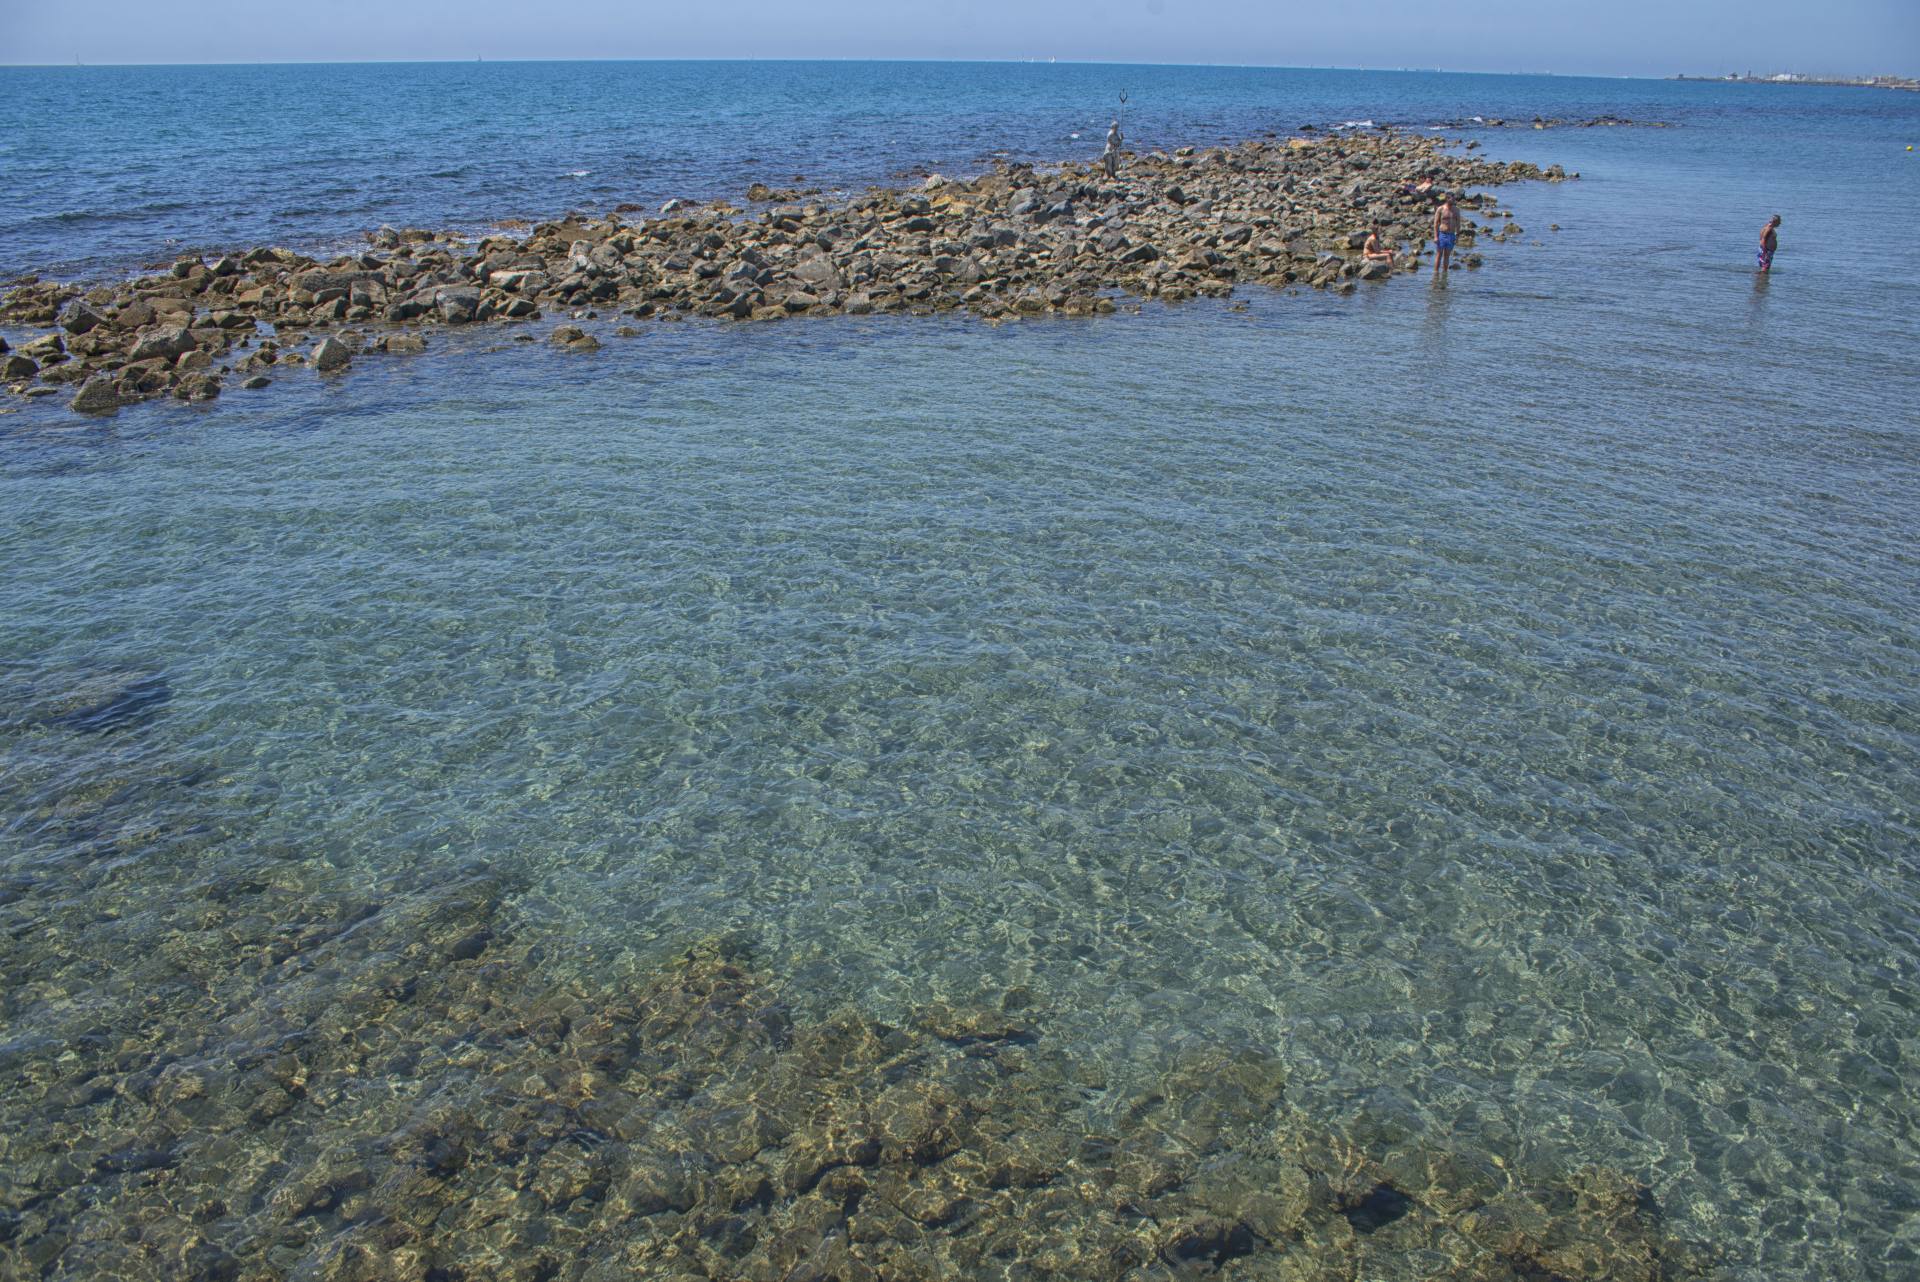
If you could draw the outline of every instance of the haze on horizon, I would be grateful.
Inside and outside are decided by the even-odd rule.
[[[169,6],[145,0],[96,0],[87,6],[18,4],[0,31],[0,62],[11,64],[297,62],[517,59],[786,58],[1009,60],[1366,67],[1647,76],[1793,71],[1815,74],[1915,74],[1920,60],[1920,4],[1913,0],[1612,0],[1536,0],[1369,0],[1311,5],[1257,0],[965,0],[926,13],[892,0],[817,0],[809,4],[730,0],[702,6],[580,0],[555,11],[507,0],[340,0],[325,4],[263,8],[248,0],[192,0]]]

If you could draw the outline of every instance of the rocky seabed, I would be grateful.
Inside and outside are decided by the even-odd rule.
[[[1342,290],[1418,267],[1439,190],[1465,193],[1459,266],[1479,267],[1475,237],[1502,240],[1522,232],[1478,187],[1567,176],[1559,169],[1451,153],[1438,138],[1392,132],[1261,140],[1226,148],[1131,156],[1113,181],[1097,166],[1002,166],[971,180],[932,178],[911,191],[876,190],[842,203],[771,203],[783,194],[752,188],[748,206],[667,207],[653,219],[578,216],[472,242],[419,230],[371,232],[369,252],[321,262],[283,248],[263,248],[215,259],[181,258],[167,273],[94,288],[29,280],[0,298],[0,322],[15,329],[17,348],[0,339],[0,380],[18,397],[62,396],[80,413],[105,413],[150,397],[211,401],[232,383],[258,389],[292,366],[337,373],[362,358],[423,353],[434,328],[565,317],[549,338],[569,350],[592,351],[600,339],[577,321],[703,317],[756,323],[832,314],[968,312],[988,320],[1109,313],[1128,298],[1174,301],[1229,294],[1242,283]],[[1376,222],[1401,249],[1396,267],[1366,260],[1359,250]],[[19,326],[51,330],[21,339]]]
[[[1116,1065],[1053,1031],[1072,1021],[1040,991],[981,975],[975,987],[879,1016],[785,982],[751,930],[618,950],[575,946],[547,920],[527,920],[525,878],[484,863],[380,857],[376,872],[276,841],[241,850],[195,798],[227,773],[146,733],[168,711],[173,689],[162,671],[115,664],[60,680],[0,671],[0,831],[23,850],[0,874],[0,1278],[10,1282],[612,1282],[617,1279],[861,1282],[968,1279],[1572,1282],[1666,1282],[1711,1276],[1712,1255],[1670,1231],[1651,1189],[1629,1172],[1562,1160],[1547,1142],[1498,1158],[1387,1106],[1362,1125],[1315,1115],[1275,1049],[1169,1028],[1142,1057]]]
[[[17,1038],[0,1051],[9,1123],[0,1143],[0,1276],[22,1279],[181,1279],[190,1282],[607,1282],[627,1278],[869,1282],[916,1279],[1472,1279],[1476,1282],[1653,1281],[1707,1276],[1707,1253],[1669,1235],[1649,1189],[1624,1173],[1597,1167],[1525,1171],[1427,1140],[1387,1136],[1364,1148],[1290,1105],[1285,1066],[1259,1049],[1199,1042],[1168,1046],[1149,1085],[1118,1089],[1097,1065],[1050,1045],[1043,1005],[1017,986],[883,1022],[850,1008],[806,1019],[738,942],[709,941],[620,985],[567,974],[502,905],[512,888],[477,870],[391,895],[303,897],[264,873],[177,897],[121,1020],[103,1020],[93,998],[71,1038]],[[9,1015],[62,1000],[62,986],[96,966],[79,933],[17,968]]]

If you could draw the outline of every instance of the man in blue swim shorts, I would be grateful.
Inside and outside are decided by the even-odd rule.
[[[1434,274],[1438,276],[1449,272],[1452,251],[1457,242],[1460,225],[1460,215],[1451,193],[1442,194],[1441,202],[1434,213],[1433,232],[1436,250]]]
[[[1775,214],[1763,228],[1760,234],[1757,256],[1757,269],[1762,274],[1770,273],[1771,263],[1778,244],[1777,231],[1782,222],[1781,215]]]

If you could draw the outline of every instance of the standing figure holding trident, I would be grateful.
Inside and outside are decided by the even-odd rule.
[[[1112,122],[1106,137],[1105,149],[1102,155],[1102,162],[1109,180],[1117,179],[1120,156],[1120,149],[1125,142],[1118,115]],[[1123,91],[1120,95],[1120,114],[1123,115],[1128,96]]]

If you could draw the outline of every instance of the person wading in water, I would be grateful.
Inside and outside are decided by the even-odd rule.
[[[1782,223],[1782,217],[1776,213],[1761,230],[1757,255],[1757,269],[1762,274],[1770,273],[1772,260],[1778,245],[1777,229]]]
[[[1451,254],[1456,244],[1460,223],[1460,215],[1454,203],[1452,194],[1448,192],[1442,195],[1441,202],[1435,212],[1433,224],[1433,232],[1436,250],[1434,272],[1436,276],[1449,273]]]

